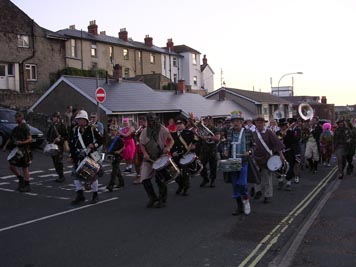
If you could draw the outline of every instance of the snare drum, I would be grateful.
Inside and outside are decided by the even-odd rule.
[[[179,162],[180,164],[181,165],[187,168],[191,175],[196,176],[194,175],[199,175],[203,168],[203,166],[198,158],[195,153],[188,153],[182,157]]]
[[[16,147],[12,149],[7,158],[7,160],[8,160],[10,164],[14,165],[18,164],[20,160],[21,160],[24,155],[22,151]]]
[[[217,169],[218,171],[227,172],[236,172],[241,170],[242,166],[242,159],[240,158],[232,158],[228,159],[218,160]]]
[[[163,182],[168,183],[173,180],[177,178],[180,174],[180,170],[179,169],[170,156],[166,155],[163,155],[154,162],[152,166],[153,169],[156,170],[156,174]]]
[[[100,164],[95,161],[89,157],[85,157],[81,162],[76,170],[76,177],[79,179],[86,181],[94,181],[100,169]]]
[[[100,154],[98,151],[95,151],[91,153],[90,156],[94,161],[99,162],[102,158],[101,152]]]
[[[59,149],[58,145],[51,143],[52,144],[48,144],[44,147],[44,151],[43,151],[45,155],[50,156],[54,156],[58,155],[59,151]]]
[[[282,166],[283,165],[279,155],[274,155],[270,157],[267,162],[267,166],[270,171],[274,172],[280,169]]]

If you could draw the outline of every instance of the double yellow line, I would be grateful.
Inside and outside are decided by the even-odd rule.
[[[273,245],[277,242],[279,238],[286,230],[293,221],[310,203],[328,183],[333,177],[337,170],[336,166],[328,173],[310,193],[289,213],[271,232],[266,235],[263,239],[249,255],[240,263],[239,267],[249,266],[250,267],[256,266],[256,265]]]

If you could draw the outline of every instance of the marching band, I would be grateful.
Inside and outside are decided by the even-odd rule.
[[[120,129],[118,123],[112,123],[108,128],[110,133],[106,135],[96,113],[92,113],[92,123],[85,110],[79,110],[74,116],[74,127],[62,123],[60,112],[52,113],[52,123],[47,134],[47,143],[43,152],[51,156],[58,176],[55,182],[62,182],[66,179],[63,174],[63,163],[64,141],[68,141],[70,149],[68,157],[73,166],[72,176],[77,194],[71,204],[75,205],[84,201],[84,190],[91,189],[93,193],[91,203],[98,203],[98,179],[104,174],[102,161],[107,160],[112,163],[109,183],[106,188],[112,193],[114,186],[121,188],[125,183],[120,168],[121,159],[126,161],[126,171],[131,173],[134,164],[136,175],[133,185],[142,184],[148,198],[147,208],[164,208],[167,203],[167,185],[173,182],[177,184],[176,194],[186,196],[191,185],[190,181],[192,176],[200,175],[202,179],[200,187],[208,185],[213,188],[217,177],[217,171],[223,172],[224,181],[232,184],[232,198],[236,200],[237,207],[232,215],[251,214],[250,198],[263,197],[263,203],[269,203],[273,196],[273,180],[275,176],[278,180],[277,190],[292,191],[292,181],[299,184],[301,169],[308,168],[316,174],[319,162],[329,167],[332,153],[336,155],[339,179],[343,179],[345,167],[349,175],[353,170],[352,160],[355,153],[356,139],[356,129],[342,119],[337,120],[335,130],[330,123],[320,124],[317,117],[308,111],[307,116],[302,112],[300,118],[285,118],[273,119],[267,127],[264,116],[244,120],[241,112],[235,112],[215,125],[212,116],[207,116],[200,120],[191,115],[187,118],[180,116],[171,120],[169,126],[170,130],[162,124],[156,114],[150,112],[144,117],[140,117],[136,128],[131,127],[129,119],[123,119],[124,127]],[[3,148],[3,151],[11,141],[15,147],[8,156],[9,168],[19,178],[18,191],[27,193],[31,190],[29,182],[29,168],[32,158],[30,148],[31,136],[27,125],[24,121],[22,113],[16,112],[16,118],[18,125]],[[158,195],[151,180],[154,179],[158,188]],[[16,167],[22,168],[23,176],[19,173]]]

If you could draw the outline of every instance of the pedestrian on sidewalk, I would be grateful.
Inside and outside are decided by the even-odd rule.
[[[346,127],[345,122],[343,118],[339,118],[336,122],[337,123],[337,127],[334,134],[333,139],[333,150],[335,154],[337,159],[338,173],[338,177],[339,179],[343,179],[344,174],[344,170],[346,166],[346,164],[347,146],[350,145],[351,140],[351,136],[350,129]]]

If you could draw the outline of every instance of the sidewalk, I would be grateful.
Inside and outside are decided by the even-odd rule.
[[[316,267],[338,267],[343,266],[352,267],[356,266],[356,173],[349,175],[345,175],[343,180],[335,179],[330,185],[330,189],[335,189],[325,203],[320,212],[316,217],[309,230],[307,231],[291,265],[297,267],[306,267],[311,266]]]

